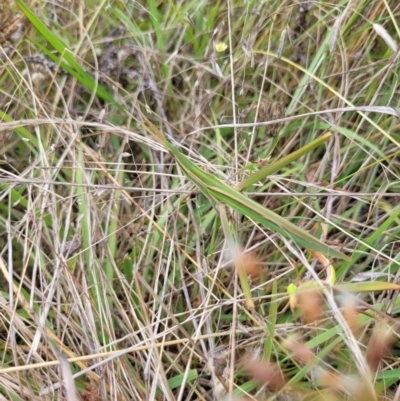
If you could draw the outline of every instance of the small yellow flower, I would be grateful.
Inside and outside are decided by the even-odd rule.
[[[214,45],[216,52],[223,52],[227,49],[228,45],[223,42],[218,42],[220,43],[215,43]]]
[[[289,304],[292,311],[294,311],[297,302],[296,297],[297,287],[292,282],[287,288],[287,292],[289,296]]]

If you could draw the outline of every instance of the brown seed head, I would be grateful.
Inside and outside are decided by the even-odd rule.
[[[300,287],[296,295],[296,305],[297,309],[301,311],[304,318],[307,323],[311,323],[315,322],[321,318],[323,314],[323,310],[324,300],[318,289],[308,288],[302,288]]]
[[[255,359],[250,357],[246,357],[242,363],[244,369],[249,376],[262,385],[266,385],[270,390],[275,391],[281,390],[286,384],[286,380],[282,372],[279,367],[275,366],[268,362],[260,359]]]
[[[254,280],[259,279],[262,272],[262,265],[260,260],[257,256],[255,252],[246,252],[248,253],[243,253],[239,256],[235,264],[239,268],[243,269],[247,276],[249,276]]]
[[[294,338],[288,338],[284,343],[285,348],[286,348],[292,353],[293,353],[294,358],[300,362],[307,364],[311,363],[314,357],[312,350],[305,345],[304,342],[299,341]]]
[[[391,328],[384,324],[379,324],[375,329],[372,335],[367,348],[366,358],[371,370],[375,371],[378,369],[379,365],[383,358],[387,355],[393,340],[393,334]]]

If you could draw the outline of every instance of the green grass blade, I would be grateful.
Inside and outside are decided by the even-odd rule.
[[[220,201],[249,218],[272,229],[272,230],[281,234],[287,238],[293,239],[297,244],[320,252],[327,256],[343,259],[350,259],[342,253],[328,246],[315,238],[306,231],[300,228],[279,215],[267,209],[238,191],[228,185],[211,174],[204,172],[189,159],[170,144],[166,142],[165,144],[167,148],[173,155],[188,178],[194,182],[206,196],[214,200]]]
[[[271,164],[262,168],[251,175],[238,185],[236,188],[238,191],[242,191],[254,184],[262,180],[266,177],[272,174],[288,164],[311,151],[324,143],[330,139],[332,135],[328,132],[308,144],[286,156],[283,157]]]
[[[80,65],[77,61],[74,56],[61,39],[47,28],[47,27],[25,4],[22,0],[15,0],[22,11],[34,26],[43,36],[60,54],[69,64],[72,68],[68,70],[72,75],[88,89],[92,91],[96,91],[96,94],[101,98],[111,103],[116,103],[114,97],[104,88],[99,85]],[[57,57],[52,57],[55,62]],[[71,69],[75,70],[74,74]]]
[[[272,296],[269,307],[268,317],[266,320],[268,334],[264,343],[264,356],[266,360],[270,360],[272,356],[273,350],[273,345],[275,338],[275,330],[277,322],[279,301],[277,295],[278,293],[277,280],[274,280],[272,284],[272,288],[271,292]]]
[[[15,127],[13,130],[18,134],[21,139],[22,140],[26,142],[28,147],[36,154],[39,152],[37,150],[38,142],[37,138],[28,131],[25,127],[21,126],[19,127]],[[15,120],[10,116],[6,113],[4,111],[0,110],[0,122],[4,121],[7,122],[14,122]]]
[[[197,371],[196,369],[191,369],[186,376],[186,379],[184,383],[185,373],[182,373],[175,376],[167,380],[169,381],[167,381],[169,389],[171,390],[175,389],[187,383],[192,382],[196,380],[198,376]],[[162,391],[158,389],[156,392],[156,397],[158,397],[162,395]]]
[[[348,259],[348,257],[323,243],[311,235],[305,230],[300,228],[279,215],[267,209],[256,202],[243,195],[243,198],[236,196],[231,197],[218,188],[212,188],[211,194],[219,201],[224,202],[233,209],[239,212],[257,222],[264,225],[287,238],[294,240],[295,243],[308,249],[315,250],[320,252],[327,256],[343,259]]]
[[[351,292],[363,292],[386,291],[396,291],[400,290],[400,285],[394,283],[377,281],[369,281],[365,282],[345,283],[338,284],[335,286],[341,290]]]
[[[158,49],[164,52],[165,52],[165,47],[164,36],[162,32],[161,22],[162,16],[158,9],[158,6],[155,0],[149,0],[148,4],[149,6],[149,14],[152,25],[156,34],[157,43]]]

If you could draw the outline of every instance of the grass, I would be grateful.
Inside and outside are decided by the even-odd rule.
[[[111,2],[92,0],[80,4],[0,2],[0,266],[1,360],[0,399],[75,400],[400,400],[398,321],[399,312],[400,218],[399,113],[399,6],[396,1],[332,2],[187,1]]]

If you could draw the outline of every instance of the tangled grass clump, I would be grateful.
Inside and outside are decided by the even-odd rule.
[[[399,6],[397,0],[330,3],[326,1],[146,1],[24,2],[0,1],[0,311],[0,398],[15,400],[249,400],[400,400],[398,347],[400,223],[399,107]]]

